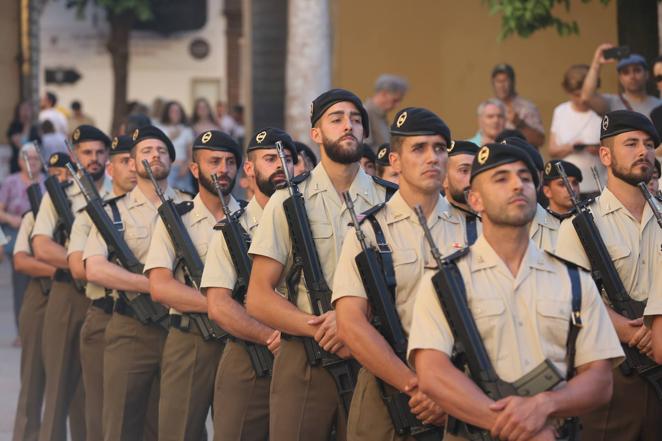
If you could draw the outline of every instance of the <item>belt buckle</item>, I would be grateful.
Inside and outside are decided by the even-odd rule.
[[[581,312],[579,311],[573,311],[571,314],[571,321],[574,327],[581,328],[583,327],[583,325],[581,317]]]
[[[392,252],[391,248],[390,247],[387,243],[378,243],[377,246],[378,250],[380,254],[391,254]]]

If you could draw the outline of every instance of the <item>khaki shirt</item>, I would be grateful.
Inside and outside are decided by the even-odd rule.
[[[219,231],[214,231],[211,239],[210,246],[203,274],[201,288],[218,287],[233,290],[237,281],[237,273],[224,237],[223,233]],[[263,212],[262,208],[254,197],[253,197],[245,209],[244,213],[240,216],[239,221],[241,225],[248,234],[253,237]],[[230,212],[235,212],[231,208]]]
[[[44,235],[52,239],[58,222],[58,216],[49,194],[45,193],[42,199],[31,238],[40,235]],[[85,207],[86,203],[85,199],[80,189],[75,183],[67,187],[65,191],[71,204],[72,213],[76,213]],[[104,180],[99,192],[100,196],[104,199],[112,193],[112,184],[110,179],[104,175]]]
[[[560,226],[560,221],[552,215],[539,204],[537,204],[535,216],[530,226],[530,232],[529,236],[540,249],[551,253],[555,253],[556,244],[558,239],[558,234]]]
[[[467,238],[466,227],[466,220],[468,213],[457,207],[452,204],[446,199],[448,203],[448,210],[449,216],[448,221],[454,224],[459,224],[462,233],[461,235],[462,241],[459,243],[463,246],[466,246],[468,242]],[[476,214],[476,238],[482,234],[482,222],[480,217]]]
[[[158,206],[153,204],[137,185],[131,192],[116,202],[124,227],[123,236],[129,248],[140,262],[144,263],[147,255],[151,239],[158,217]],[[108,248],[96,227],[93,227],[85,247],[83,259],[98,255],[109,257]],[[185,194],[168,187],[165,192],[166,199],[172,199],[177,203],[190,199]]]
[[[516,381],[547,358],[565,375],[567,371],[566,360],[566,345],[571,313],[571,285],[566,265],[559,260],[542,251],[531,240],[516,278],[482,235],[470,249],[470,253],[456,261],[465,284],[468,304],[490,359],[499,377],[508,382]],[[622,359],[623,351],[594,282],[586,272],[580,271],[582,298],[581,314],[583,325],[577,337],[575,367],[594,361],[605,359]],[[436,271],[429,271],[420,284],[416,300],[408,349],[409,357],[415,349],[435,349],[451,357],[454,339],[430,279]]]
[[[33,255],[33,253],[30,242],[30,235],[32,230],[34,226],[34,216],[32,211],[28,211],[23,217],[18,231],[13,251],[13,256],[20,252],[23,252],[29,255]]]
[[[299,189],[303,195],[313,237],[326,282],[331,287],[337,262],[348,225],[352,221],[341,197],[333,186],[327,173],[321,162],[312,170],[310,178],[299,184]],[[257,228],[249,250],[249,254],[266,256],[279,262],[285,267],[279,285],[282,284],[292,265],[292,244],[283,206],[283,202],[290,196],[287,190],[279,190],[274,193],[265,207],[263,215]],[[384,187],[376,183],[360,168],[349,190],[356,212],[362,212],[385,200],[386,192]],[[312,313],[309,297],[302,276],[298,288],[297,305],[303,312]]]
[[[607,187],[589,206],[595,222],[618,273],[630,297],[639,301],[645,301],[649,296],[660,295],[662,291],[662,280],[659,275],[662,264],[662,231],[657,224],[650,207],[646,205],[644,209],[641,224],[636,220]],[[590,263],[578,237],[570,217],[561,224],[557,246],[557,256],[590,270]]]
[[[409,334],[416,290],[426,267],[433,266],[431,252],[415,212],[409,207],[398,191],[381,210],[374,215],[382,228],[386,242],[391,248],[396,280],[395,305],[405,334]],[[343,297],[351,296],[363,298],[368,298],[354,258],[363,251],[352,227],[345,240],[336,270],[333,286],[333,302]],[[448,202],[440,195],[438,202],[428,222],[433,238],[443,254],[448,254],[464,246],[462,229],[460,223],[449,223]],[[373,229],[369,221],[363,221],[361,226],[369,246],[375,246],[376,242]]]

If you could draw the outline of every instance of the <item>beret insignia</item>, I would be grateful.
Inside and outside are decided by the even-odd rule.
[[[256,138],[257,143],[262,143],[266,137],[267,136],[267,132],[265,131],[263,131],[257,134],[255,140]]]
[[[53,165],[57,163],[59,159],[59,155],[55,154],[51,156],[50,160],[50,164]]]
[[[487,160],[489,156],[490,151],[488,146],[483,146],[479,152],[477,156],[477,160],[479,164],[483,165]]]
[[[396,123],[396,125],[399,129],[404,124],[407,118],[407,112],[403,112],[399,117]]]
[[[202,136],[201,141],[206,144],[212,137],[212,133],[209,131]]]
[[[135,142],[139,135],[139,129],[135,129],[134,133],[133,131],[132,140]]]
[[[80,137],[80,131],[77,127],[73,133],[72,137],[74,141],[78,141],[78,140]]]

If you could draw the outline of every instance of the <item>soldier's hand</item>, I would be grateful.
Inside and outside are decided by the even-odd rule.
[[[643,325],[643,318],[639,318],[634,320],[630,320],[627,324],[633,328],[631,336],[627,342],[629,347],[637,347],[642,353],[646,354],[652,351],[652,339],[650,329]]]
[[[425,424],[431,424],[439,426],[443,425],[446,419],[446,414],[441,407],[437,405],[434,401],[416,387],[412,389],[408,389],[408,393],[412,396],[409,401],[410,410],[416,417],[419,420]]]
[[[334,354],[343,359],[348,359],[352,357],[351,351],[348,347],[343,345],[337,350],[333,352]]]
[[[280,348],[281,336],[281,332],[277,330],[275,330],[267,340],[266,343],[267,348],[275,355],[276,355]]]
[[[327,311],[327,312],[309,321],[308,324],[315,326],[317,325],[318,329],[313,337],[317,342],[325,351],[333,353],[337,352],[343,346],[337,335],[336,318],[335,311]]]
[[[543,394],[532,397],[528,397],[510,396],[497,401],[490,406],[490,410],[498,412],[497,419],[490,431],[493,438],[505,440],[527,440],[531,438],[542,430],[546,424],[549,413],[546,408]]]

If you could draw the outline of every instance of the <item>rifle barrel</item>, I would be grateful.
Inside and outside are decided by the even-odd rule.
[[[288,188],[290,195],[294,195],[294,190],[293,185],[291,181],[292,177],[289,172],[287,165],[287,160],[284,152],[284,148],[281,141],[277,141],[275,144],[277,152],[282,165]]]
[[[427,220],[422,209],[421,205],[417,205],[413,208],[418,218],[420,224],[424,232],[424,235],[428,243],[429,243],[432,255],[440,269],[442,265],[442,256],[438,248],[435,243],[427,224]]]
[[[158,183],[147,160],[142,160],[142,164],[146,172],[154,187],[158,197],[160,198],[161,202],[165,202],[166,201],[165,196]]]

